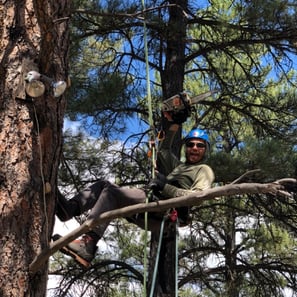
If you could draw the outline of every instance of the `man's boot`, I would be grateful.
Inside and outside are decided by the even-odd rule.
[[[97,246],[96,245],[97,241],[87,234],[84,234],[81,239],[76,239],[60,249],[61,252],[70,256],[73,258],[80,264],[84,267],[87,268],[90,266],[91,262],[94,258],[97,250]],[[61,236],[57,234],[56,233],[53,237],[54,241],[59,239]]]

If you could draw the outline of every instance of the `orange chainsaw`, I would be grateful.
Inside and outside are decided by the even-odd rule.
[[[165,112],[178,112],[182,110],[187,109],[192,105],[199,103],[201,101],[217,92],[216,90],[212,91],[209,91],[196,96],[191,98],[189,96],[186,92],[182,92],[167,99],[162,103],[162,111]]]

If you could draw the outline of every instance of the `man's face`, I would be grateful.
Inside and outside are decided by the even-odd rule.
[[[186,154],[186,159],[187,163],[192,164],[198,163],[199,162],[203,159],[206,149],[206,144],[204,140],[200,139],[192,139],[188,141],[187,141],[185,145],[186,147],[186,151],[185,156]]]

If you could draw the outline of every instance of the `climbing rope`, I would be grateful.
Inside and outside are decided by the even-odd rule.
[[[169,219],[171,222],[175,224],[176,232],[175,253],[175,297],[178,297],[178,239],[179,241],[178,234],[178,228],[179,224],[178,217],[178,213],[174,208],[173,210],[172,210],[165,215],[163,217],[160,228],[159,240],[158,244],[156,257],[152,280],[151,288],[149,297],[153,297],[154,292],[155,288],[155,285],[157,274],[159,263],[160,253],[164,231],[164,227],[165,221]]]
[[[157,273],[159,261],[160,252],[161,248],[163,235],[164,229],[164,225],[166,218],[166,216],[164,216],[162,221],[161,224],[160,229],[159,240],[157,249],[157,253],[156,257],[154,270],[153,273],[151,288],[149,297],[153,297],[154,290],[155,288],[155,284]]]
[[[172,222],[175,222],[176,235],[175,248],[175,297],[178,297],[178,252],[179,234],[178,230],[179,224],[179,222],[178,213],[176,209],[174,209],[171,211],[170,218]]]
[[[178,297],[178,251],[179,235],[178,229],[179,225],[179,221],[178,216],[176,222],[175,226],[176,230],[176,234],[175,251],[175,297]]]
[[[143,16],[143,28],[144,48],[146,68],[147,99],[148,113],[148,119],[150,127],[150,144],[152,144],[155,138],[154,135],[154,125],[153,120],[152,105],[150,85],[150,80],[149,69],[148,56],[147,35],[145,15],[145,9],[146,9],[144,0],[142,0]],[[148,231],[148,214],[149,213],[145,212],[145,233],[144,238],[145,236],[144,243],[144,267],[143,290],[143,297],[147,296],[147,291],[146,287],[147,281],[147,259]],[[153,179],[155,175],[154,161],[155,159],[155,145],[151,145],[151,156],[152,164],[151,169],[152,167],[151,175]],[[146,203],[148,203],[148,196],[146,199]]]

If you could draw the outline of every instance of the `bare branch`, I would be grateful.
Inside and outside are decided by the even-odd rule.
[[[260,169],[253,169],[255,170],[250,170],[246,172],[231,183],[231,184],[235,184],[238,183],[246,177],[250,175],[261,171]]]
[[[297,180],[288,178],[273,182],[263,184],[257,183],[253,183],[231,184],[213,188],[185,196],[153,202],[134,205],[106,212],[101,214],[95,219],[89,219],[80,226],[65,236],[50,244],[48,248],[44,249],[33,261],[30,266],[30,273],[32,274],[36,273],[41,266],[46,262],[51,255],[73,240],[100,224],[107,221],[122,217],[128,217],[138,213],[151,212],[161,212],[171,208],[186,206],[195,206],[199,205],[204,201],[211,200],[216,198],[229,196],[249,194],[271,194],[275,196],[279,195],[292,196],[288,191],[287,193],[285,186],[290,186],[290,188],[297,188]]]
[[[87,15],[100,16],[106,17],[106,16],[114,18],[116,17],[120,19],[121,18],[129,18],[134,19],[144,20],[144,14],[157,10],[160,10],[166,8],[174,7],[178,7],[182,8],[178,5],[174,4],[169,4],[167,5],[163,5],[155,7],[146,8],[145,10],[137,11],[134,13],[116,13],[112,12],[112,13],[105,12],[101,12],[90,10],[80,9],[76,9],[75,12],[78,13]]]

